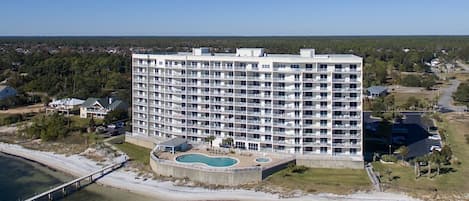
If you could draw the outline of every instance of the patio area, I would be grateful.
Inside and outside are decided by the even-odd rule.
[[[210,148],[210,146],[201,145],[190,149],[185,151],[176,151],[174,154],[170,152],[159,152],[158,155],[159,158],[165,160],[176,161],[175,159],[179,156],[189,154],[203,154],[212,157],[227,157],[236,158],[239,162],[231,167],[234,168],[257,167],[261,167],[265,168],[277,164],[285,160],[285,155],[280,155],[268,153],[255,153],[233,149],[222,148],[214,147]],[[257,162],[256,159],[260,159],[258,158],[268,159],[270,160],[259,160],[262,162]]]

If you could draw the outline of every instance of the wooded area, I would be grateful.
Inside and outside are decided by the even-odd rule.
[[[297,54],[300,48],[315,48],[317,53],[350,53],[364,57],[364,86],[376,85],[399,84],[406,86],[419,86],[429,88],[435,84],[435,77],[428,73],[429,69],[424,63],[436,57],[451,60],[456,58],[465,61],[469,60],[469,37],[463,36],[407,36],[395,37],[391,36],[349,37],[342,37],[4,37],[0,38],[0,80],[6,80],[8,84],[16,88],[21,92],[44,92],[49,96],[86,98],[92,96],[101,97],[115,92],[118,97],[126,101],[130,102],[130,58],[131,52],[164,52],[189,51],[193,47],[207,46],[212,47],[214,52],[232,52],[239,47],[264,47],[268,53],[292,53]],[[402,75],[401,72],[418,72],[418,75]],[[117,49],[118,53],[108,53],[108,49]],[[21,52],[17,49],[28,50],[28,53]]]

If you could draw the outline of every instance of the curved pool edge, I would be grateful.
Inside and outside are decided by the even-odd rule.
[[[257,158],[256,159],[255,157],[254,162],[261,164],[265,164],[270,163],[272,162],[272,158],[268,157],[259,157]],[[257,161],[257,159],[258,159],[261,158],[268,159],[268,161]]]
[[[193,164],[200,165],[204,166],[208,168],[217,168],[219,169],[232,168],[240,163],[239,159],[234,157],[228,156],[211,156],[203,153],[195,152],[196,153],[191,153],[183,154],[176,156],[173,159],[173,161],[179,164],[185,165],[189,165]],[[177,160],[177,158],[186,155],[190,155],[192,154],[196,154],[203,155],[210,158],[221,158],[221,157],[233,159],[237,162],[232,165],[228,166],[211,166],[205,163],[201,162],[181,162]]]

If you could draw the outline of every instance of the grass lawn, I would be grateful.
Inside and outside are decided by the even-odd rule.
[[[112,144],[116,147],[127,154],[130,158],[131,160],[144,165],[147,166],[149,165],[150,155],[149,155],[151,150],[147,148],[142,147],[132,144],[124,142],[125,143],[118,143]],[[112,143],[111,140],[110,143]]]
[[[79,128],[84,128],[88,127],[90,119],[88,118],[79,118],[81,117],[74,115],[76,116],[70,116],[71,124],[72,127]],[[101,119],[94,119],[96,125],[102,124],[103,122],[103,120]]]
[[[441,116],[446,120],[438,124],[439,127],[447,130],[447,141],[453,152],[453,156],[460,162],[454,162],[453,165],[444,167],[449,172],[436,176],[436,169],[434,169],[431,177],[423,176],[417,179],[415,177],[413,167],[408,167],[397,164],[383,164],[376,162],[373,165],[375,169],[381,174],[382,178],[381,180],[392,190],[399,191],[404,191],[417,196],[422,197],[434,195],[437,191],[439,195],[460,195],[464,193],[469,193],[469,183],[467,180],[469,177],[469,144],[467,144],[464,135],[469,129],[469,118],[467,117],[457,119],[455,114],[446,114]],[[396,178],[390,182],[389,182],[386,174],[385,173],[386,169],[390,169],[392,172],[391,177]],[[426,171],[426,166],[422,168]],[[425,197],[427,198],[434,199],[431,197]],[[451,121],[451,124],[446,123]]]
[[[414,93],[391,93],[393,94],[395,98],[395,102],[396,106],[401,106],[405,104],[409,98],[410,97],[414,97],[418,99],[419,101],[423,101],[427,103],[430,103],[438,94],[438,92],[434,91],[424,91],[426,92]]]
[[[291,168],[287,168],[270,176],[261,184],[274,187],[281,187],[286,190],[300,190],[311,193],[318,192],[324,192],[340,194],[345,194],[354,192],[360,190],[367,190],[371,188],[371,185],[368,176],[364,170],[348,169],[338,169],[316,168],[308,168],[303,172],[294,173]]]

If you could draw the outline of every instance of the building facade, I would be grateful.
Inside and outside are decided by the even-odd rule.
[[[315,54],[314,49],[301,49],[299,55],[281,54],[266,54],[262,48],[240,48],[234,53],[210,53],[209,48],[194,48],[192,52],[182,52],[171,54],[132,54],[132,135],[139,135],[163,138],[183,137],[191,141],[202,141],[209,136],[215,136],[214,147],[226,138],[232,138],[236,147],[242,149],[270,152],[280,152],[304,155],[329,155],[362,156],[363,145],[362,136],[362,58],[354,55],[329,55]]]

